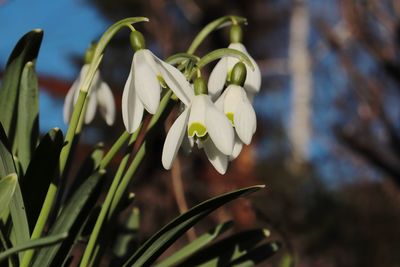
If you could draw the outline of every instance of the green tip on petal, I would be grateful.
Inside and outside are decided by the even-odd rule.
[[[234,124],[234,114],[230,112],[229,112],[225,114],[228,119],[229,119],[233,126]]]
[[[140,32],[135,30],[136,31],[132,31],[130,35],[130,41],[131,45],[135,51],[146,48],[145,47],[145,40],[143,36]]]
[[[188,128],[188,136],[190,137],[194,137],[196,135],[198,137],[203,137],[207,134],[207,130],[205,126],[202,124],[198,122],[193,122],[195,123],[191,123]]]
[[[235,25],[231,26],[230,33],[230,42],[233,43],[241,43],[243,38],[243,34],[242,31],[241,26],[237,25],[239,24],[233,24]]]

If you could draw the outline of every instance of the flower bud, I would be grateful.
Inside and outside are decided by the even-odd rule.
[[[203,78],[199,77],[194,81],[194,89],[195,95],[208,94],[208,89],[206,84]]]
[[[242,41],[242,36],[243,36],[241,27],[238,25],[233,25],[230,30],[230,42],[233,43],[241,43]]]
[[[246,79],[247,73],[245,64],[243,62],[240,62],[236,63],[231,72],[230,80],[230,84],[239,85],[239,86],[243,86]]]
[[[146,48],[145,47],[145,40],[142,34],[138,31],[132,31],[130,35],[130,41],[131,45],[135,51]]]

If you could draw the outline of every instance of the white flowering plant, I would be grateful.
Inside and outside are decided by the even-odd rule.
[[[54,128],[39,139],[38,116],[38,80],[34,69],[43,35],[42,30],[33,30],[22,37],[9,58],[0,88],[0,261],[4,266],[105,266],[105,262],[112,266],[251,266],[267,259],[279,249],[279,242],[267,240],[269,233],[266,229],[259,228],[233,234],[226,233],[232,226],[232,222],[224,222],[198,237],[167,257],[160,257],[178,238],[211,212],[237,198],[265,187],[260,185],[239,189],[207,200],[184,212],[144,242],[137,245],[131,243],[140,236],[139,210],[125,203],[135,203],[127,189],[146,154],[146,146],[152,139],[151,133],[173,109],[181,111],[167,133],[161,156],[162,166],[167,170],[171,168],[181,146],[190,151],[195,145],[204,151],[212,166],[222,175],[227,171],[229,161],[236,159],[244,145],[249,145],[256,128],[256,115],[252,105],[253,97],[261,87],[261,76],[259,68],[242,43],[242,27],[247,21],[239,16],[226,16],[209,23],[194,39],[187,52],[174,54],[163,61],[147,49],[144,36],[133,26],[137,23],[148,22],[148,18],[136,17],[124,19],[110,26],[100,39],[87,50],[84,64],[77,79],[66,95],[63,115],[68,127],[65,137],[59,128]],[[130,31],[130,43],[135,53],[122,95],[122,114],[117,114],[112,90],[100,76],[99,67],[108,44],[116,33],[126,29]],[[126,129],[107,152],[101,144],[95,146],[77,174],[75,186],[67,186],[69,166],[74,162],[74,152],[85,125],[91,123],[98,109],[108,126],[113,125],[117,116],[121,116]],[[217,49],[201,57],[195,54],[198,47],[209,34],[222,27],[230,27],[230,48]],[[116,223],[116,218],[128,208],[129,214],[121,239],[111,239],[107,233]],[[117,154],[123,154],[115,174],[109,173],[111,184],[105,188],[102,184],[111,161]],[[204,66],[219,59],[207,83],[202,74]],[[150,123],[143,123],[144,114],[151,116]]]

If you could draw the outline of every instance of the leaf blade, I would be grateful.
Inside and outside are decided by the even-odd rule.
[[[224,194],[203,202],[187,211],[165,226],[158,232],[154,235],[143,245],[125,262],[124,266],[147,266],[152,264],[162,253],[167,248],[180,236],[196,223],[210,213],[219,207],[237,198],[257,191],[265,186],[258,185],[241,189]]]
[[[0,106],[2,107],[2,111],[0,114],[0,121],[3,125],[11,144],[14,145],[14,141],[16,126],[16,118],[18,103],[18,94],[22,72],[25,65],[28,61],[34,61],[38,54],[43,35],[43,30],[37,29],[27,33],[18,41],[11,54],[8,60],[2,83],[0,89]]]

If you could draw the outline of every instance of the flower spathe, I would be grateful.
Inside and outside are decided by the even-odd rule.
[[[112,92],[108,84],[103,81],[100,75],[99,71],[96,71],[92,82],[89,88],[87,98],[87,105],[84,122],[87,124],[91,122],[94,118],[98,106],[100,113],[108,125],[114,124],[116,111],[114,99]],[[77,100],[82,82],[89,68],[89,64],[85,64],[82,68],[80,72],[79,76],[74,82],[67,94],[65,99],[63,111],[63,115],[65,123],[69,123],[73,111],[74,105]]]
[[[227,118],[212,102],[209,96],[204,94],[194,96],[189,105],[186,106],[184,110],[172,125],[168,133],[164,144],[162,156],[162,163],[165,169],[170,169],[184,138],[188,138],[197,143],[199,148],[203,148],[209,160],[217,171],[221,174],[225,174],[228,163],[228,155],[231,155],[234,147],[234,141],[235,135],[231,123]]]
[[[122,97],[122,115],[124,124],[128,132],[133,133],[139,126],[142,119],[144,110],[147,110],[150,114],[154,114],[157,110],[160,102],[161,85],[159,80],[163,80],[168,87],[172,90],[183,103],[188,104],[191,96],[191,91],[189,83],[180,71],[171,65],[159,59],[149,49],[140,49],[134,54],[129,75],[125,85]]]
[[[212,71],[209,78],[208,85],[208,91],[214,101],[221,93],[223,89],[228,76],[230,72],[234,66],[239,60],[233,57],[222,57],[218,62]],[[242,52],[248,56],[254,67],[253,71],[249,66],[246,65],[247,75],[245,82],[243,86],[250,98],[255,94],[259,92],[261,85],[261,73],[259,68],[257,64],[254,59],[250,56],[245,47],[242,43],[239,42],[235,43],[231,43],[228,48],[234,49]]]

